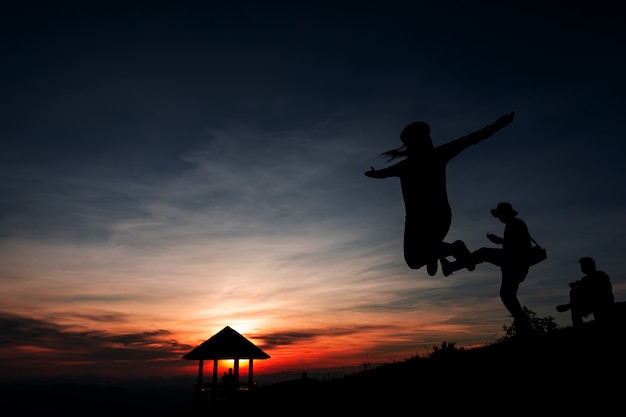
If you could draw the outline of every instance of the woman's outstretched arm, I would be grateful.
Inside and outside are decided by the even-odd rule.
[[[515,113],[511,111],[511,113],[504,115],[499,118],[493,123],[482,128],[483,129],[478,130],[456,140],[467,143],[467,146],[476,144],[481,141],[485,139],[490,137],[497,132],[508,125],[513,121]]]
[[[377,170],[372,167],[370,169],[363,174],[371,178],[386,178],[394,176],[399,176],[399,172],[396,166],[394,166],[396,165],[389,167],[378,170]]]
[[[508,125],[513,121],[515,113],[513,112],[502,116],[493,123],[482,128],[467,135],[451,141],[439,147],[442,151],[444,151],[448,160],[452,159],[454,157],[470,146],[474,145],[485,139],[490,137],[497,132]]]

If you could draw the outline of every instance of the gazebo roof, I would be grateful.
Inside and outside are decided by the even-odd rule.
[[[267,359],[271,357],[239,333],[228,326],[186,354],[182,356],[183,359],[190,360],[229,359],[241,358],[244,359]]]

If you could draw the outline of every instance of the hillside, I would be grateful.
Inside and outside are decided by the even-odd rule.
[[[452,344],[444,344],[427,357],[414,357],[401,362],[391,363],[333,380],[298,379],[258,388],[253,397],[233,403],[219,402],[208,404],[205,408],[175,415],[205,415],[229,410],[241,415],[245,412],[266,412],[275,415],[292,415],[299,412],[342,413],[368,412],[376,410],[395,412],[426,409],[433,412],[452,413],[475,412],[490,414],[497,413],[576,412],[592,409],[595,414],[622,409],[623,378],[625,366],[623,338],[624,328],[601,329],[589,322],[581,329],[566,328],[529,338],[512,337],[485,347],[470,349],[458,349]]]
[[[62,384],[45,386],[29,385],[0,387],[0,400],[10,415],[29,416],[53,415],[95,417],[192,417],[230,414],[234,416],[257,415],[290,416],[300,414],[340,414],[353,415],[363,413],[441,413],[445,415],[467,413],[520,415],[550,412],[561,414],[591,412],[595,415],[607,415],[619,412],[623,407],[624,376],[626,369],[624,339],[626,328],[622,325],[610,328],[599,328],[592,321],[579,328],[554,329],[534,337],[521,338],[514,335],[484,347],[468,349],[457,348],[454,343],[443,343],[426,357],[414,357],[333,379],[300,378],[263,386],[232,401],[204,402],[194,408],[192,387],[156,387],[139,389],[93,385]]]

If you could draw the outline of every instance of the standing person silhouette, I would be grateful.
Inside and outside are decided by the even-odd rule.
[[[503,304],[514,319],[515,327],[520,334],[532,332],[530,322],[517,297],[519,286],[525,279],[529,271],[529,254],[532,246],[530,234],[526,223],[521,219],[517,217],[518,213],[509,202],[500,202],[495,209],[491,209],[491,214],[505,224],[503,237],[489,233],[485,236],[493,243],[503,246],[499,248],[484,247],[474,251],[468,259],[452,262],[445,259],[441,259],[443,275],[447,276],[457,270],[465,268],[469,265],[473,269],[476,264],[487,262],[501,268],[501,283],[499,295]]]
[[[236,377],[233,373],[233,369],[229,367],[228,373],[224,372],[222,379],[223,385],[223,390],[225,399],[233,399],[237,391],[237,382]]]
[[[594,259],[590,257],[584,257],[579,259],[580,269],[584,276],[579,280],[570,283],[570,303],[557,306],[556,309],[560,312],[571,310],[571,317],[573,326],[578,328],[583,325],[583,319],[591,314],[594,316],[595,321],[602,323],[607,323],[611,315],[614,304],[614,298],[611,281],[607,273],[597,269]]]
[[[458,259],[468,256],[469,252],[463,241],[458,240],[452,243],[443,242],[451,226],[452,213],[447,194],[446,167],[449,161],[466,149],[491,136],[512,122],[514,117],[514,111],[501,117],[491,124],[466,136],[451,141],[445,144],[434,147],[430,134],[430,126],[424,122],[414,122],[404,128],[400,136],[403,146],[380,154],[389,162],[401,157],[406,158],[390,167],[377,170],[372,168],[364,174],[371,178],[399,177],[405,208],[405,217],[403,251],[406,264],[412,269],[418,269],[426,265],[428,274],[432,276],[436,274],[439,260],[448,256]]]

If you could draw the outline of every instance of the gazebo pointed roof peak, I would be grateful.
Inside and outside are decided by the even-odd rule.
[[[189,360],[226,359],[268,359],[270,356],[228,325],[220,331],[186,354],[181,358]]]

